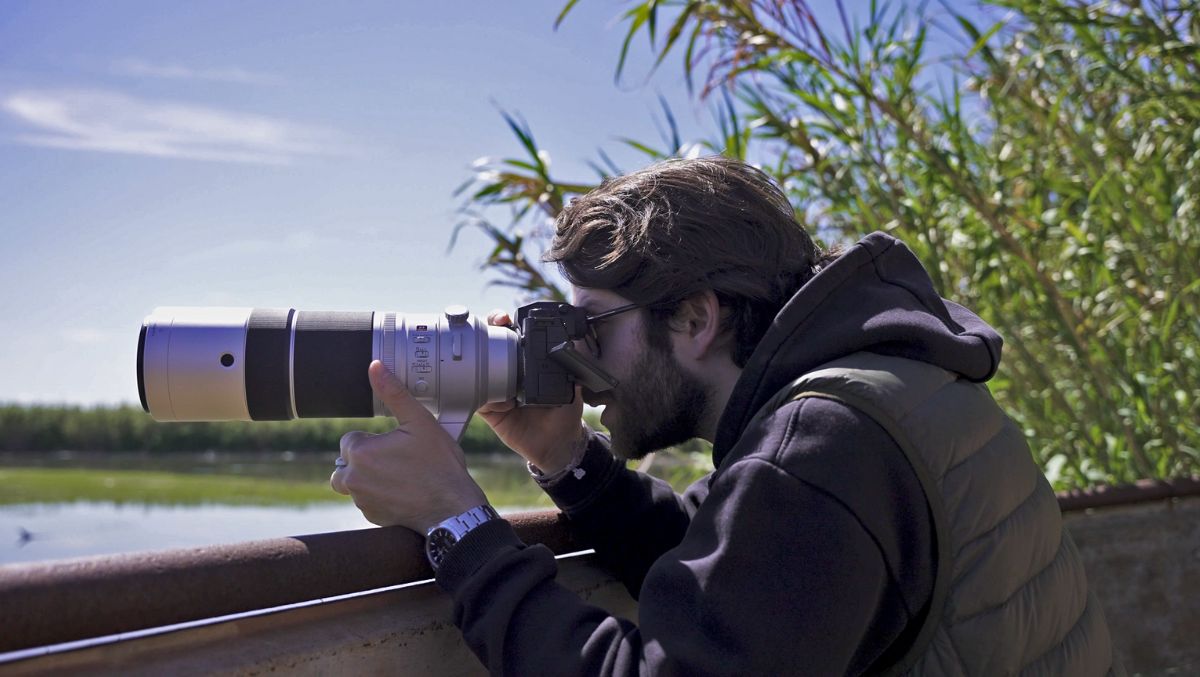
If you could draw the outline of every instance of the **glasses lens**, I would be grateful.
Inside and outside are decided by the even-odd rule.
[[[586,318],[588,326],[585,341],[589,350],[594,358],[600,359],[600,348],[595,328],[596,323],[607,320],[617,315],[639,308],[645,307],[641,304],[634,303],[608,310]]]

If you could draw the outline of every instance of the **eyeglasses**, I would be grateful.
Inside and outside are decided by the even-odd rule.
[[[593,358],[599,359],[601,355],[600,346],[595,329],[595,324],[625,312],[647,306],[645,304],[634,303],[612,309],[587,317],[587,331],[585,337],[585,343]]]

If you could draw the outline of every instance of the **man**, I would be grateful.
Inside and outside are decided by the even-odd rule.
[[[1053,493],[1033,462],[1021,432],[995,405],[983,384],[998,368],[1001,337],[967,309],[939,298],[918,261],[901,242],[878,232],[842,252],[821,252],[798,223],[787,199],[765,174],[741,162],[715,157],[667,161],[605,183],[563,210],[549,254],[573,285],[576,303],[597,319],[587,348],[621,384],[606,394],[583,393],[589,404],[600,405],[612,439],[581,426],[582,403],[552,409],[488,406],[479,411],[504,442],[527,460],[535,478],[569,517],[570,524],[639,599],[638,624],[610,616],[555,583],[555,563],[548,549],[523,545],[467,474],[461,450],[378,362],[368,370],[377,393],[398,418],[399,430],[381,437],[352,432],[342,440],[343,467],[331,479],[334,489],[350,494],[372,522],[403,525],[423,533],[441,524],[457,524],[457,539],[430,541],[438,582],[454,599],[455,621],[483,663],[496,674],[855,674],[908,671],[920,674],[1104,674],[1113,664],[1107,628],[1061,520]],[[626,469],[623,461],[695,437],[712,441],[715,472],[678,496],[665,483]]]

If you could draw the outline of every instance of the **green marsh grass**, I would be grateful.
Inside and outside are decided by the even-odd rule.
[[[122,468],[38,467],[0,467],[0,505],[69,503],[76,502],[110,502],[118,504],[300,506],[318,503],[349,502],[348,498],[338,495],[329,488],[326,475],[320,474],[306,478],[283,479],[263,475],[231,474],[226,470],[210,473],[179,472]],[[529,477],[524,465],[515,456],[469,458],[470,471],[494,505],[501,509],[529,509],[552,508],[553,504]],[[704,474],[703,464],[666,458],[651,467],[652,474],[664,478],[680,491]]]
[[[63,468],[0,468],[0,504],[95,502],[110,502],[121,504],[197,505],[206,504],[239,505],[299,505],[347,500],[330,490],[327,484],[225,475],[202,475],[152,471]]]

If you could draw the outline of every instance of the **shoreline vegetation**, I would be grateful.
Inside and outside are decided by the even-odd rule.
[[[346,500],[329,489],[327,479],[342,435],[353,429],[382,434],[395,428],[390,416],[370,419],[308,419],[278,422],[157,422],[137,406],[20,405],[0,404],[0,506],[37,503],[110,502],[119,505],[207,505],[301,506]],[[520,459],[505,447],[480,418],[473,418],[460,443],[469,457],[471,472],[497,506],[552,507],[550,501],[530,480]],[[657,457],[648,471],[682,490],[712,469],[705,442],[694,441]],[[597,415],[584,415],[590,426],[600,428]]]
[[[197,474],[155,470],[105,469],[66,467],[0,468],[0,506],[40,504],[105,503],[128,507],[169,506],[275,506],[296,508],[350,502],[349,498],[336,493],[329,487],[327,478],[287,479],[224,472],[220,474]],[[493,468],[484,468],[472,474],[479,479],[492,503],[502,509],[517,506],[524,508],[552,508],[551,502],[532,482],[520,477],[510,468],[500,472]]]
[[[221,474],[217,475],[198,475],[159,471],[117,470],[102,470],[79,468],[0,468],[0,505],[77,503],[113,503],[119,505],[203,505],[207,504],[261,506],[280,505],[301,506],[310,504],[344,501],[344,497],[333,492],[327,485],[312,481],[289,480]]]
[[[182,453],[155,457],[145,452],[42,452],[31,456],[6,451],[0,455],[0,506],[35,504],[110,503],[120,506],[197,506],[208,505],[300,507],[349,501],[328,487],[332,452],[220,452]],[[549,498],[530,479],[523,463],[512,453],[500,455],[474,455],[469,460],[470,472],[498,508],[552,508]],[[654,463],[648,472],[669,482],[679,492],[711,470],[704,457],[671,455],[668,459]]]
[[[337,451],[341,436],[352,430],[383,433],[394,429],[395,423],[390,417],[306,419],[287,421],[158,422],[135,405],[103,406],[2,404],[0,408],[0,451],[109,451],[170,453],[204,451]],[[471,421],[460,442],[466,454],[510,453],[484,422],[476,416]],[[590,426],[599,427],[598,416],[584,415]]]

